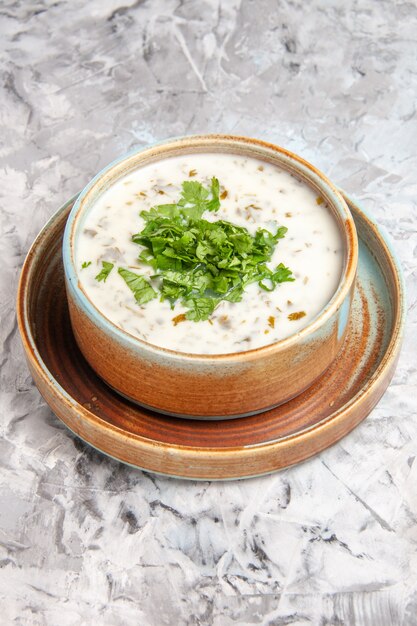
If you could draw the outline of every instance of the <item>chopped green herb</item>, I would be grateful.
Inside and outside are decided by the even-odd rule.
[[[191,219],[200,219],[202,214],[205,210],[214,211],[220,207],[219,194],[219,182],[217,178],[213,177],[211,181],[211,190],[205,188],[197,181],[184,181],[182,185],[182,194],[178,204],[183,215]]]
[[[217,305],[219,301],[209,297],[192,297],[185,300],[184,303],[189,309],[185,315],[187,319],[195,322],[200,321],[206,320],[210,317]]]
[[[106,261],[102,261],[102,268],[100,272],[96,275],[95,279],[100,282],[100,281],[104,281],[105,282],[110,273],[114,266],[114,264]]]
[[[160,204],[140,213],[146,224],[140,232],[132,236],[132,241],[143,247],[138,256],[139,261],[152,267],[154,274],[150,280],[155,280],[162,300],[169,300],[172,309],[178,300],[187,308],[187,312],[173,318],[174,325],[185,319],[195,321],[208,320],[220,301],[240,302],[246,286],[256,281],[263,290],[272,291],[280,283],[294,280],[291,270],[280,263],[274,270],[267,266],[279,240],[285,236],[287,228],[282,226],[274,233],[260,227],[253,235],[245,228],[224,220],[208,221],[202,218],[205,211],[216,212],[220,207],[219,193],[220,189],[218,178],[212,177],[209,188],[194,180],[183,181],[180,199],[176,204]],[[127,269],[119,267],[118,272],[132,291],[137,302],[142,305],[157,297],[158,293],[146,278]],[[103,260],[103,268],[95,278],[99,281],[105,281],[114,265]]]
[[[157,296],[157,293],[146,279],[139,275],[124,268],[118,268],[118,272],[124,280],[133,293],[137,303],[141,305],[146,303],[153,299]]]
[[[165,204],[152,207],[149,211],[142,211],[141,215],[145,221],[145,226],[141,232],[133,235],[132,241],[144,247],[139,256],[139,260],[151,266],[155,272],[154,278],[158,278],[161,298],[169,300],[173,309],[177,299],[188,308],[186,319],[195,321],[208,320],[221,299],[236,303],[241,300],[246,286],[256,281],[261,288],[271,292],[280,283],[294,280],[291,270],[281,263],[274,270],[265,265],[271,258],[278,241],[286,235],[287,228],[282,226],[274,233],[260,227],[253,236],[245,228],[224,220],[210,222],[202,218],[204,211],[216,211],[220,206],[219,193],[220,187],[218,179],[213,176],[209,189],[197,181],[183,181],[180,199],[177,204]]]
[[[82,269],[84,269],[90,266],[93,263],[90,261],[86,262],[83,262],[81,266]]]

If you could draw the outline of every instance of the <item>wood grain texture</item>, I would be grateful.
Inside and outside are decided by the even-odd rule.
[[[396,263],[374,224],[354,204],[350,203],[360,238],[360,265],[351,318],[345,342],[335,362],[315,384],[298,397],[282,406],[255,416],[226,421],[207,421],[185,420],[161,415],[141,408],[125,400],[108,387],[93,371],[79,351],[70,326],[61,258],[62,233],[71,203],[59,211],[38,237],[29,254],[22,272],[18,298],[19,325],[31,372],[40,391],[55,413],[73,432],[98,449],[124,462],[162,474],[204,479],[225,479],[265,474],[307,458],[336,442],[365,418],[384,392],[393,375],[400,348],[404,312],[402,286]]]

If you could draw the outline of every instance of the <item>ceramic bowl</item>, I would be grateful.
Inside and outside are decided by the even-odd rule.
[[[171,140],[128,155],[108,166],[91,181],[79,196],[70,214],[64,234],[63,249],[64,270],[71,322],[76,340],[85,358],[102,379],[123,396],[153,410],[175,416],[202,419],[231,418],[254,414],[288,401],[309,387],[330,365],[339,351],[346,331],[357,267],[358,247],[355,225],[344,199],[328,179],[314,167],[296,155],[276,146],[259,140],[222,135],[201,135]],[[302,330],[278,342],[245,352],[213,355],[188,354],[158,347],[134,337],[113,324],[94,306],[80,285],[74,261],[75,244],[81,217],[92,207],[99,196],[123,176],[153,161],[177,155],[203,152],[223,152],[257,158],[286,170],[305,182],[324,198],[339,226],[345,250],[344,263],[338,288],[326,307]]]

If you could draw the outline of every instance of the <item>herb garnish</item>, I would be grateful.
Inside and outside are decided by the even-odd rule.
[[[139,275],[124,268],[118,268],[118,272],[124,280],[133,293],[138,304],[145,304],[157,296],[157,293],[146,279]]]
[[[114,264],[106,261],[102,261],[102,268],[100,272],[95,276],[95,279],[100,282],[100,281],[104,281],[105,282],[110,273],[114,266]]]
[[[82,269],[84,269],[90,266],[93,263],[90,261],[86,262],[83,262],[81,266]]]
[[[194,321],[207,320],[222,300],[237,302],[241,300],[246,286],[256,281],[263,290],[272,291],[280,283],[294,280],[291,270],[280,263],[274,270],[265,265],[271,258],[278,241],[285,236],[288,228],[280,226],[274,234],[260,227],[253,236],[245,228],[224,220],[210,222],[202,218],[204,211],[217,211],[220,206],[219,192],[220,188],[218,178],[212,177],[209,189],[196,181],[183,181],[180,199],[176,204],[161,204],[140,213],[146,224],[142,231],[132,236],[132,241],[144,247],[139,256],[140,261],[151,266],[156,273],[150,278],[156,280],[162,300],[168,299],[173,309],[177,299],[188,309],[184,318]],[[156,297],[157,293],[144,277],[119,267],[119,273],[133,292],[138,303],[143,304]],[[108,273],[104,277],[97,280],[106,280]]]

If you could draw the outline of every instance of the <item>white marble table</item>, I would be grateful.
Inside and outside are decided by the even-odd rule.
[[[0,623],[24,625],[243,625],[410,626],[417,624],[417,461],[416,361],[417,301],[417,113],[417,3],[363,0],[348,4],[333,0],[267,0],[139,1],[125,0],[20,1],[4,0],[0,5],[1,86],[0,117],[0,304],[2,353],[0,363]],[[174,135],[220,131],[266,138],[303,155],[359,200],[386,226],[401,259],[408,288],[409,315],[404,348],[393,382],[373,413],[344,441],[301,465],[264,478],[223,483],[189,482],[155,476],[111,461],[74,438],[44,404],[27,370],[15,322],[14,301],[18,274],[30,243],[49,216],[107,162],[133,148]]]

